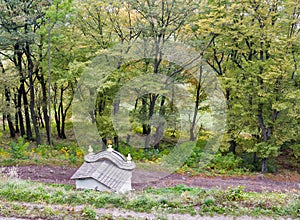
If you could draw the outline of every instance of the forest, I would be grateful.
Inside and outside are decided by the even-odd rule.
[[[214,152],[214,157],[234,160],[235,166],[252,171],[268,172],[269,167],[279,162],[294,170],[299,170],[300,143],[299,134],[300,111],[299,106],[299,77],[300,51],[299,30],[300,2],[291,0],[252,1],[248,0],[224,1],[177,0],[137,1],[55,0],[51,1],[37,0],[25,1],[21,0],[3,1],[0,8],[0,50],[1,82],[0,86],[2,125],[1,135],[11,140],[22,138],[36,146],[54,147],[56,141],[73,138],[72,127],[79,135],[85,129],[87,137],[90,132],[84,123],[94,124],[98,137],[92,145],[105,145],[108,140],[113,140],[115,149],[137,151],[136,159],[148,152],[158,152],[156,159],[169,152],[178,142],[192,145],[192,151],[187,153],[190,157],[185,165],[197,168],[209,150]],[[210,139],[214,139],[209,147],[205,147]],[[86,139],[77,134],[76,139]],[[218,88],[211,88],[214,82]],[[87,110],[84,105],[91,105]]]
[[[286,217],[298,219],[300,215],[300,31],[300,1],[296,0],[114,0],[0,0],[0,203],[0,217],[16,217],[30,219],[202,219],[228,219],[233,216],[277,218]],[[86,159],[87,154],[104,151],[109,145],[126,157],[128,162],[134,161],[137,167],[132,176],[132,191],[124,194],[75,189],[75,181],[70,179],[75,171]]]

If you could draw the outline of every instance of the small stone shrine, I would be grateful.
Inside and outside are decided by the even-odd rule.
[[[125,193],[126,192],[132,190],[131,185],[132,172],[135,168],[135,164],[132,159],[129,153],[127,159],[121,154],[113,149],[111,144],[109,144],[107,150],[96,153],[93,153],[93,149],[89,146],[89,154],[84,157],[85,161],[81,167],[77,170],[71,178],[76,180],[76,189],[92,189],[100,191],[109,191]]]

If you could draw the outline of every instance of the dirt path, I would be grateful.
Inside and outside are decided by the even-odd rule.
[[[137,169],[133,172],[132,185],[135,190],[141,190],[150,187],[163,187],[174,186],[178,184],[184,184],[188,186],[207,188],[212,188],[216,187],[224,189],[231,187],[244,186],[245,191],[254,191],[258,192],[265,191],[276,191],[281,192],[296,191],[300,192],[300,180],[299,176],[293,178],[289,177],[283,177],[277,178],[262,175],[258,175],[249,177],[219,177],[191,176],[180,174],[172,174],[155,181],[151,181],[155,175],[153,172],[143,171],[145,170]],[[28,166],[23,166],[17,167],[17,172],[20,178],[25,179],[29,179],[36,181],[51,183],[58,183],[75,185],[75,181],[70,179],[70,178],[77,169],[76,167],[48,166],[41,166],[32,165]],[[6,171],[10,168],[6,167]],[[147,181],[140,181],[145,180]]]

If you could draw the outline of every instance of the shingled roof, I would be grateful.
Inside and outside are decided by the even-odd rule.
[[[126,159],[123,155],[113,149],[112,151],[103,151],[95,154],[91,153],[85,156],[85,162],[74,174],[71,178],[77,180],[91,178],[101,183],[113,191],[118,191],[124,184],[130,180],[132,175],[132,171],[134,170],[135,166],[134,162],[128,161]]]

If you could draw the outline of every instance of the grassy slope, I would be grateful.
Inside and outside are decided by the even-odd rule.
[[[116,208],[138,212],[156,213],[156,217],[162,218],[170,213],[175,213],[188,214],[193,216],[198,215],[228,215],[241,216],[245,215],[256,216],[289,217],[296,218],[300,218],[300,196],[299,192],[284,193],[265,192],[261,193],[251,192],[244,192],[241,187],[226,190],[193,188],[180,185],[171,188],[149,189],[142,191],[125,194],[105,193],[88,190],[75,190],[72,186],[66,185],[48,184],[32,182],[4,176],[2,174],[0,182],[0,216],[11,216],[53,218],[69,218],[97,219],[99,216],[99,209],[103,208],[108,209]],[[107,213],[102,215],[104,219],[111,216]]]

